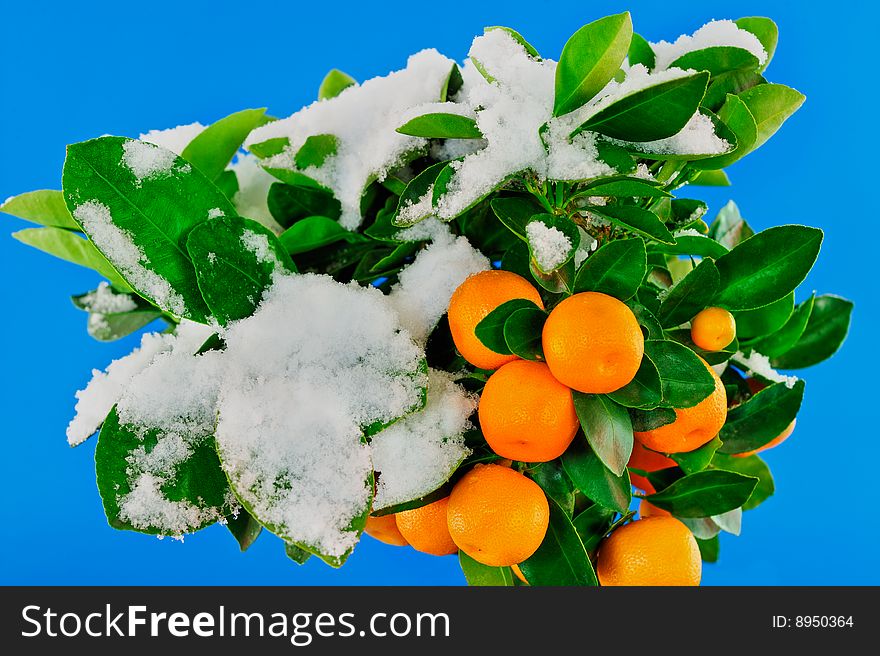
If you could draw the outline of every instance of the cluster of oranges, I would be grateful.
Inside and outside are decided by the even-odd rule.
[[[541,544],[549,526],[549,505],[541,486],[509,466],[510,461],[536,463],[554,460],[564,453],[580,429],[571,390],[595,395],[613,392],[631,383],[640,368],[645,348],[643,332],[632,310],[620,300],[599,292],[577,293],[562,300],[549,312],[540,335],[544,361],[532,361],[490,350],[476,335],[477,325],[502,303],[522,298],[545,310],[541,295],[525,278],[507,271],[491,270],[470,276],[453,294],[448,311],[450,332],[459,353],[475,367],[491,371],[478,405],[479,425],[489,447],[509,464],[476,465],[462,476],[448,497],[415,509],[368,520],[366,533],[389,544],[406,545],[430,554],[445,555],[462,551],[481,564],[511,568],[524,581],[517,565],[531,556]],[[640,519],[615,530],[601,545],[596,571],[602,585],[697,585],[700,579],[701,561],[698,546],[689,529],[666,512],[643,501]],[[694,407],[675,409],[676,421],[652,430],[637,433],[630,467],[649,473],[677,464],[663,454],[690,451],[713,439],[726,421],[727,401],[724,386],[715,372],[706,364],[715,381],[714,392]],[[707,308],[692,319],[691,339],[703,350],[720,351],[734,340],[736,328],[732,314],[720,308]],[[633,472],[632,484],[650,493],[654,489],[645,477]]]

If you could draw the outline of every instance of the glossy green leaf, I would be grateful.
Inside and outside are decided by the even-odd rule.
[[[624,197],[651,198],[671,197],[671,194],[656,183],[637,178],[621,176],[617,178],[603,178],[585,186],[583,190],[572,197]]]
[[[733,313],[735,318],[738,338],[747,339],[768,335],[782,328],[791,317],[794,309],[794,291],[782,298],[768,305],[752,310],[747,310]]]
[[[288,137],[271,138],[261,142],[248,145],[248,150],[259,158],[267,158],[281,153],[290,145],[290,141]]]
[[[616,171],[620,175],[629,174],[637,170],[637,165],[636,160],[628,150],[619,145],[610,142],[602,138],[597,138],[595,142],[598,159]]]
[[[453,63],[441,89],[439,100],[441,102],[449,102],[456,95],[463,85],[463,80],[461,72],[457,64]]]
[[[662,301],[656,317],[664,327],[674,327],[688,321],[710,304],[719,287],[719,274],[712,259],[704,259],[697,266],[672,288]]]
[[[439,162],[426,168],[410,181],[401,195],[392,221],[395,225],[403,227],[412,225],[432,214],[433,210],[430,205],[417,216],[409,217],[405,219],[400,215],[403,209],[411,205],[417,205],[425,195],[429,194],[439,175],[447,166],[448,162]]]
[[[718,436],[712,439],[712,440],[700,447],[692,451],[670,454],[670,456],[686,474],[691,474],[705,469],[712,461],[713,457],[720,447],[722,443]]]
[[[89,313],[87,328],[88,334],[98,341],[114,341],[134,332],[163,316],[161,312],[138,297],[124,293],[117,293],[110,287],[71,297],[73,304],[80,309]],[[108,299],[105,295],[112,295],[115,299]],[[129,308],[124,310],[114,309],[120,307]]]
[[[246,551],[256,540],[262,531],[262,527],[250,513],[241,508],[237,512],[226,517],[226,528],[236,540],[239,546],[241,552]]]
[[[605,395],[587,394],[572,390],[575,409],[585,436],[593,451],[607,468],[616,476],[621,476],[625,472],[633,447],[633,432],[630,418],[626,409]]]
[[[722,170],[701,170],[690,180],[689,184],[697,186],[724,187],[730,186],[731,182],[726,172]]]
[[[719,434],[724,445],[720,448],[721,453],[732,454],[750,452],[763,446],[783,432],[796,417],[802,403],[805,386],[804,380],[799,380],[790,388],[784,383],[774,383],[763,389],[743,403],[732,408],[728,412],[727,419]]]
[[[550,519],[546,535],[538,549],[531,557],[519,564],[520,569],[531,586],[597,586],[598,582],[594,569],[584,546],[568,515],[553,499],[548,499],[550,510]]]
[[[762,71],[766,69],[773,57],[777,46],[778,38],[778,28],[774,21],[768,18],[755,16],[756,17],[744,17],[734,21],[739,28],[750,32],[756,36],[761,43],[767,56],[759,70]]]
[[[319,88],[318,95],[318,100],[328,100],[337,96],[347,88],[357,84],[355,79],[343,72],[337,69],[331,69],[322,81]]]
[[[514,586],[513,575],[510,567],[496,567],[485,565],[475,560],[469,556],[463,551],[459,551],[459,561],[466,580],[469,586]]]
[[[538,308],[529,308],[525,307],[517,310],[510,315],[504,323],[503,332],[504,339],[510,352],[524,359],[536,361],[544,360],[542,341],[542,329],[547,317],[546,313]]]
[[[268,208],[273,217],[279,225],[286,228],[298,221],[307,217],[322,216],[331,219],[339,219],[341,212],[340,203],[326,190],[308,186],[292,185],[278,182],[272,184],[269,190],[267,200]]]
[[[61,191],[51,190],[38,190],[17,195],[8,199],[0,205],[1,212],[44,226],[79,231],[80,227],[72,217],[66,205]]]
[[[215,181],[224,171],[251,131],[265,123],[265,108],[243,110],[230,115],[213,123],[192,139],[180,155],[201,171],[208,179]]]
[[[612,78],[619,69],[626,56],[632,40],[632,23],[629,11],[595,20],[582,27],[569,38],[563,49],[556,70],[554,105],[554,116],[559,116],[575,110],[594,97]]]
[[[646,497],[649,502],[679,517],[687,518],[708,517],[722,514],[740,507],[749,499],[758,482],[757,478],[726,471],[710,469],[694,473],[679,479],[661,491]]]
[[[526,226],[531,220],[533,216],[542,212],[542,208],[531,198],[514,196],[493,199],[490,204],[493,212],[506,227],[524,242],[527,243]]]
[[[527,471],[528,476],[542,488],[547,496],[555,501],[569,516],[573,515],[575,502],[574,493],[574,487],[564,470],[560,461],[556,460],[531,465]]]
[[[614,521],[615,511],[595,503],[576,515],[572,522],[588,554],[597,549],[601,541],[607,533]]]
[[[697,538],[697,542],[702,561],[709,563],[714,563],[718,561],[720,548],[720,543],[718,537],[715,536],[706,540]]]
[[[664,339],[664,332],[661,325],[652,312],[636,300],[631,299],[626,303],[633,313],[642,329],[649,339]]]
[[[476,120],[470,117],[456,114],[436,112],[422,115],[414,118],[397,128],[397,132],[405,135],[428,138],[443,139],[478,139],[483,137],[482,133],[477,126]]]
[[[540,309],[532,301],[525,299],[513,299],[498,306],[476,325],[475,334],[485,347],[494,352],[506,355],[512,354],[504,337],[504,327],[509,317],[517,311],[523,309]]]
[[[674,422],[677,416],[672,408],[658,407],[659,408],[645,410],[636,408],[630,408],[629,412],[631,419],[634,432],[644,432],[656,429]]]
[[[753,509],[768,499],[775,491],[775,484],[769,466],[757,455],[743,456],[735,456],[718,453],[713,458],[712,466],[720,469],[758,478],[758,482],[750,497],[742,506],[743,511]]]
[[[770,360],[774,367],[785,369],[796,369],[812,366],[829,358],[840,348],[848,334],[853,306],[852,301],[833,295],[816,296],[811,314],[803,333],[794,346],[783,354]]]
[[[741,215],[737,206],[733,201],[729,201],[722,209],[710,226],[708,236],[717,241],[728,249],[733,249],[743,241],[753,236],[754,232]]]
[[[676,408],[692,407],[710,395],[715,389],[714,378],[705,365],[692,350],[676,342],[668,340],[645,340],[645,352],[654,364],[660,374],[664,403]]]
[[[657,407],[662,401],[662,385],[659,373],[649,358],[643,357],[635,377],[625,386],[613,392],[606,394],[609,398],[618,404],[627,408],[651,409]]]
[[[325,162],[329,158],[336,154],[339,142],[337,136],[330,134],[316,134],[308,137],[296,153],[294,157],[295,165],[300,169],[306,169],[310,167],[321,167]]]
[[[684,127],[696,112],[705,93],[709,78],[708,73],[701,72],[660,83],[628,94],[593,115],[574,131],[572,135],[587,130],[597,132],[613,138],[633,142],[648,142],[671,137]]]
[[[712,46],[685,53],[670,63],[668,67],[675,67],[687,70],[707,71],[714,77],[731,71],[746,70],[757,70],[760,64],[758,59],[750,52],[742,48],[731,46]]]
[[[636,233],[663,243],[674,244],[676,240],[660,218],[653,212],[636,206],[628,205],[609,205],[595,211],[612,222]]]
[[[655,67],[656,60],[656,56],[649,42],[643,37],[637,33],[633,33],[627,56],[630,66],[641,64],[650,70]]]
[[[713,239],[708,237],[687,234],[675,236],[676,243],[674,245],[664,244],[652,244],[649,249],[649,253],[659,252],[671,255],[689,255],[701,257],[709,257],[715,259],[727,253],[728,249]]]
[[[751,343],[751,347],[765,356],[772,358],[780,356],[790,350],[797,342],[803,334],[805,330],[812,312],[815,299],[815,295],[811,295],[809,299],[803,302],[796,307],[784,325],[777,330]]]
[[[585,437],[578,435],[561,458],[566,472],[576,488],[593,501],[603,506],[621,513],[626,512],[630,504],[632,491],[628,472],[625,469],[622,476],[617,476],[606,467],[587,442]]]
[[[118,289],[125,291],[131,291],[131,287],[99,251],[92,242],[69,230],[55,227],[46,227],[42,228],[28,228],[12,233],[12,237],[21,242],[58,258],[93,270],[103,276]]]
[[[604,293],[619,299],[625,300],[634,296],[647,271],[644,240],[636,238],[611,241],[603,245],[589,256],[580,267],[575,278],[574,285],[575,293],[591,291]]]
[[[716,261],[721,281],[715,304],[730,310],[748,310],[764,306],[779,300],[791,292],[806,278],[818,255],[823,237],[822,230],[798,225],[785,225],[767,229],[744,241],[726,255]]]
[[[285,249],[271,231],[255,221],[238,217],[217,217],[202,223],[191,231],[186,242],[187,249],[195,268],[199,286],[213,317],[222,325],[250,316],[261,301],[263,294],[272,284],[274,272],[282,270],[295,273],[296,268]]]
[[[288,558],[299,565],[303,565],[311,558],[313,554],[294,543],[285,541],[285,553]]]
[[[724,103],[718,113],[718,117],[734,134],[736,141],[736,147],[731,152],[714,157],[702,159],[694,164],[698,168],[717,169],[727,167],[753,150],[757,139],[757,124],[745,102],[735,95],[727,95]]]
[[[484,34],[494,30],[501,30],[511,36],[515,41],[521,45],[530,56],[536,59],[540,59],[540,56],[537,50],[529,43],[526,40],[519,32],[508,27],[500,26],[489,26],[484,28]]]
[[[712,78],[706,93],[702,102],[702,106],[717,113],[724,104],[728,95],[738,95],[744,91],[760,84],[766,84],[767,80],[754,70],[733,70]]]
[[[344,228],[336,221],[323,216],[311,216],[298,221],[282,233],[278,238],[288,254],[293,255],[310,251],[340,241],[347,241],[353,243],[363,241],[363,237]]]
[[[756,121],[757,135],[753,149],[760,147],[775,133],[788,118],[798,110],[805,100],[805,96],[792,88],[779,84],[762,84],[742,92],[739,96],[746,105]]]

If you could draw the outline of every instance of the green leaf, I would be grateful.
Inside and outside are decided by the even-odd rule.
[[[40,225],[78,231],[80,227],[73,218],[65,204],[62,192],[54,190],[38,190],[18,195],[10,198],[0,205],[0,211],[5,213]]]
[[[784,325],[777,330],[759,339],[749,345],[755,350],[768,357],[773,358],[780,356],[789,351],[797,342],[803,334],[810,318],[815,300],[815,293],[807,301],[803,302],[796,307]]]
[[[539,361],[544,359],[542,343],[542,330],[548,314],[538,308],[529,308],[525,307],[513,312],[504,323],[503,332],[504,339],[509,351],[517,356],[528,360]]]
[[[624,176],[620,176],[616,178],[602,178],[593,183],[586,185],[584,189],[571,197],[621,197],[628,198],[632,197],[643,198],[653,197],[654,198],[671,197],[672,195],[655,182]]]
[[[738,95],[744,91],[758,85],[767,83],[766,79],[761,75],[753,70],[735,70],[713,77],[702,102],[703,107],[716,112],[722,107],[728,95]]]
[[[701,556],[702,562],[712,563],[716,563],[719,557],[720,545],[721,544],[717,535],[708,539],[696,539]]]
[[[806,278],[818,255],[823,237],[822,230],[798,225],[785,225],[767,229],[746,240],[716,261],[721,283],[715,304],[730,310],[746,310],[758,308],[780,300],[795,289]]]
[[[719,283],[719,274],[712,259],[704,259],[676,285],[672,288],[662,301],[657,315],[658,319],[664,327],[675,327],[691,319],[710,304],[718,289]]]
[[[563,467],[576,488],[593,501],[617,512],[625,513],[630,505],[632,491],[628,472],[625,469],[622,476],[617,476],[604,465],[598,456],[590,447],[585,438],[578,436],[562,457]]]
[[[667,330],[665,333],[665,338],[675,341],[685,346],[693,351],[710,365],[715,365],[727,361],[736,354],[739,349],[739,343],[736,338],[722,350],[718,351],[706,351],[695,345],[691,337],[691,332],[690,328]]]
[[[482,564],[470,557],[463,551],[459,551],[459,560],[462,571],[469,586],[514,586],[512,570],[508,567],[494,567]]]
[[[597,549],[601,541],[607,533],[614,521],[615,511],[604,507],[599,504],[593,504],[574,517],[573,524],[588,554]]]
[[[323,216],[334,220],[339,218],[341,214],[341,205],[330,193],[325,190],[309,186],[293,185],[278,182],[272,184],[269,190],[267,200],[268,208],[274,219],[283,227],[289,227],[299,220],[313,216]]]
[[[345,89],[356,84],[355,79],[343,72],[337,69],[331,69],[320,84],[318,95],[318,100],[328,100],[337,96]]]
[[[509,317],[515,312],[524,308],[541,310],[532,301],[524,299],[514,299],[501,304],[478,323],[475,329],[475,335],[487,348],[497,353],[507,355],[511,354],[504,335],[504,326]]]
[[[713,239],[708,237],[693,235],[677,235],[675,238],[676,242],[674,245],[662,244],[652,244],[649,249],[649,253],[658,252],[671,255],[689,255],[716,259],[729,252],[728,249]]]
[[[634,432],[645,432],[656,429],[674,422],[677,416],[673,409],[669,408],[659,407],[658,408],[646,410],[634,408],[629,409],[629,413],[631,418]]]
[[[601,91],[617,72],[626,56],[632,40],[632,23],[629,11],[597,20],[582,27],[569,38],[562,51],[556,70],[554,105],[554,117],[566,114],[580,107]]]
[[[463,85],[463,80],[460,69],[456,63],[453,63],[441,89],[439,100],[441,102],[449,102],[456,95]]]
[[[640,63],[650,70],[654,68],[656,63],[656,57],[650,44],[646,39],[637,33],[633,33],[631,42],[628,51],[628,61],[631,67]]]
[[[295,562],[299,565],[305,564],[313,554],[295,543],[285,541],[285,553],[289,559]]]
[[[735,95],[727,95],[724,103],[718,113],[718,118],[733,132],[736,142],[736,147],[730,152],[714,157],[702,159],[694,163],[695,167],[700,168],[717,169],[727,167],[753,150],[757,139],[757,126],[755,120],[745,102]]]
[[[634,296],[647,272],[646,255],[644,241],[638,238],[631,238],[608,242],[599,248],[586,259],[578,271],[574,283],[574,293],[591,291],[604,293],[619,299],[625,300]]]
[[[561,258],[551,257],[550,261],[544,261],[540,248],[536,248],[532,240],[527,238],[532,265],[543,274],[551,274],[559,269],[572,260],[575,252],[580,244],[580,233],[576,224],[570,219],[564,216],[558,216],[551,214],[542,213],[532,216],[526,227],[528,237],[528,225],[537,222],[541,223],[548,228],[562,233],[568,241],[568,250]]]
[[[555,501],[569,516],[573,515],[575,502],[573,485],[563,468],[559,459],[551,461],[535,464],[529,467],[527,474],[543,489],[547,496]]]
[[[509,27],[499,26],[489,26],[484,28],[484,34],[494,30],[500,30],[505,32],[511,36],[514,40],[522,46],[530,56],[536,59],[540,59],[540,55],[534,47],[526,41],[524,37],[518,32]]]
[[[97,247],[120,272],[139,294],[170,314],[202,322],[207,322],[208,310],[199,290],[194,269],[185,248],[186,238],[193,227],[215,215],[234,216],[236,212],[228,199],[200,172],[185,160],[158,146],[119,137],[104,137],[69,146],[62,177],[65,200],[71,212]],[[140,178],[125,162],[130,161],[141,167]]]
[[[765,17],[744,17],[734,21],[739,28],[750,32],[756,36],[761,43],[767,55],[765,62],[760,68],[759,72],[766,69],[773,57],[777,46],[778,38],[778,28],[774,21]]]
[[[405,227],[415,224],[433,213],[433,208],[429,205],[420,215],[404,220],[400,216],[402,210],[410,205],[417,205],[424,196],[430,193],[432,188],[441,172],[446,168],[449,162],[439,162],[426,168],[410,181],[401,195],[392,221],[396,226]]]
[[[748,500],[743,504],[742,509],[747,510],[753,509],[768,499],[775,491],[775,484],[770,470],[766,463],[757,455],[752,455],[743,457],[721,454],[715,454],[712,464],[716,468],[758,478],[758,483]]]
[[[692,350],[676,342],[668,340],[645,340],[645,353],[655,365],[660,374],[664,403],[676,408],[692,407],[713,393],[715,386],[714,378],[705,365]]]
[[[677,480],[661,491],[647,496],[646,500],[660,508],[664,509],[679,517],[687,518],[708,517],[722,514],[740,507],[749,499],[758,482],[757,478],[720,470],[705,470],[688,475]]]
[[[265,122],[265,108],[243,110],[225,117],[207,127],[192,140],[181,153],[182,157],[198,168],[209,180],[216,181],[239,150],[249,133]]]
[[[265,140],[265,141],[249,145],[248,150],[259,158],[267,158],[281,153],[290,145],[290,141],[288,137],[278,137]]]
[[[670,63],[668,67],[675,67],[687,70],[708,71],[713,78],[727,72],[743,70],[757,70],[760,65],[758,59],[749,51],[742,48],[730,46],[712,46],[685,53]]]
[[[758,148],[770,138],[792,114],[798,110],[805,100],[805,96],[799,92],[785,85],[768,83],[756,86],[743,92],[739,96],[746,105],[756,121],[757,135],[753,150]]]
[[[790,292],[783,298],[768,305],[752,310],[747,310],[733,313],[735,318],[738,338],[747,339],[768,335],[782,328],[790,318],[794,309],[794,292]]]
[[[744,453],[758,449],[768,443],[782,433],[796,417],[802,403],[805,386],[804,380],[799,380],[790,388],[784,383],[774,383],[763,389],[741,404],[731,408],[728,412],[727,419],[719,434],[723,444],[719,451],[726,454]]]
[[[339,142],[337,137],[332,134],[316,134],[308,137],[296,153],[294,157],[295,165],[300,169],[307,169],[311,167],[321,167],[328,158],[336,154]]]
[[[262,531],[262,527],[250,513],[241,507],[238,512],[227,517],[225,526],[238,543],[241,552],[246,551],[256,540]]]
[[[676,240],[660,218],[653,212],[636,206],[628,205],[608,205],[595,210],[599,214],[610,221],[636,233],[663,243],[674,244]]]
[[[202,223],[191,231],[187,240],[187,249],[193,262],[201,291],[213,317],[222,325],[250,316],[259,304],[266,289],[272,285],[274,272],[281,270],[295,272],[296,268],[285,249],[271,231],[255,221],[238,217],[217,217]]]
[[[742,242],[754,235],[754,232],[741,215],[737,206],[733,201],[729,201],[723,208],[710,226],[708,235],[728,249],[733,249]]]
[[[236,172],[232,170],[226,170],[219,175],[215,181],[216,186],[218,187],[226,198],[232,200],[239,191],[240,189]]]
[[[631,420],[626,409],[604,395],[587,394],[572,390],[575,409],[586,438],[593,451],[607,468],[616,476],[623,476],[633,448],[633,434]]]
[[[662,386],[659,372],[649,358],[643,357],[636,375],[627,385],[607,395],[613,401],[628,408],[652,409],[658,406],[662,401]]]
[[[395,130],[399,133],[411,136],[441,139],[479,139],[483,137],[482,133],[477,126],[476,120],[470,117],[449,113],[436,112],[422,115],[414,118]]]
[[[520,569],[531,586],[597,586],[598,582],[594,569],[584,546],[568,515],[553,499],[548,499],[550,510],[550,521],[544,540],[536,552],[526,560],[519,564]]]
[[[796,369],[812,366],[829,358],[840,348],[848,334],[853,306],[852,301],[833,295],[821,295],[816,298],[808,321],[803,333],[794,346],[780,356],[772,358],[771,362],[774,367],[785,369]]]
[[[731,185],[730,179],[725,171],[721,170],[700,170],[689,182],[689,184],[697,186],[727,187]]]
[[[293,255],[310,251],[336,242],[343,241],[354,243],[364,241],[361,236],[345,229],[335,220],[322,216],[311,216],[298,221],[282,233],[278,238],[288,254]]]
[[[630,300],[626,302],[627,306],[631,309],[639,324],[650,339],[664,339],[664,332],[659,322],[650,310],[636,300]]]
[[[541,213],[542,209],[531,197],[510,197],[496,198],[491,201],[490,205],[494,213],[505,226],[525,243],[527,243],[526,226],[534,215]]]
[[[712,461],[713,457],[722,444],[721,440],[716,435],[711,441],[692,451],[672,454],[669,457],[675,461],[686,474],[691,474],[705,469]]]
[[[670,137],[678,133],[687,124],[699,107],[707,88],[709,73],[701,72],[654,85],[628,94],[593,115],[573,132],[572,136],[586,130],[597,132],[613,138],[633,142],[649,142]]]
[[[165,439],[180,439],[177,435],[172,437],[157,428],[141,432],[128,425],[121,424],[115,406],[104,421],[98,440],[95,453],[97,485],[109,523],[115,528],[161,535],[178,535],[184,532],[195,532],[231,513],[228,501],[228,485],[217,456],[212,434],[185,436],[191,453],[187,458],[175,466],[173,475],[158,485],[158,491],[166,502],[180,502],[193,512],[181,512],[178,519],[195,515],[199,518],[197,523],[189,523],[185,526],[174,526],[138,521],[136,526],[124,517],[125,500],[139,481],[132,478],[142,473],[130,461],[135,452],[142,450],[149,454]],[[147,475],[158,473],[146,471]]]
[[[130,291],[131,287],[99,251],[92,242],[71,231],[55,227],[46,227],[42,228],[28,228],[12,233],[12,237],[23,243],[61,259],[93,270],[106,278],[116,288],[123,291]]]
[[[597,138],[595,141],[598,159],[613,169],[619,174],[628,174],[634,172],[637,168],[636,160],[628,150],[619,145],[610,142],[602,138]]]
[[[112,288],[100,289],[91,292],[70,297],[75,306],[89,313],[87,328],[89,335],[100,341],[112,341],[122,338],[163,316],[160,311],[133,295],[114,292]],[[129,307],[132,309],[114,310],[114,301],[118,302],[120,298],[129,300],[122,300],[121,307]],[[106,294],[117,298],[104,300]]]

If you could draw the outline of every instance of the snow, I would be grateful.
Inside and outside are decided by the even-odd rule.
[[[135,140],[128,140],[123,143],[123,154],[122,161],[134,175],[139,182],[145,179],[155,178],[170,174],[177,157],[174,152],[157,146],[151,143]]]
[[[410,414],[375,436],[371,442],[373,465],[379,476],[373,510],[380,509],[421,497],[437,488],[447,480],[470,451],[464,444],[463,433],[471,427],[469,419],[476,408],[476,398],[454,383],[452,374],[432,369],[429,373],[427,404],[423,410]]]
[[[526,233],[534,258],[541,270],[548,272],[554,270],[564,262],[572,249],[572,244],[568,237],[557,228],[548,226],[540,221],[532,221],[526,225]]]
[[[109,283],[105,281],[101,281],[96,290],[82,296],[79,301],[86,310],[92,313],[103,314],[120,313],[129,312],[137,309],[137,305],[131,296],[127,294],[115,293]]]
[[[243,246],[249,251],[254,254],[260,263],[271,263],[276,266],[281,266],[274,251],[271,246],[267,235],[262,233],[258,233],[251,230],[245,229],[242,234],[240,239]]]
[[[196,122],[190,124],[182,125],[172,128],[161,130],[151,130],[139,136],[140,141],[149,142],[164,148],[178,155],[180,155],[193,139],[201,133],[207,127],[200,123]]]
[[[414,107],[437,101],[443,84],[454,62],[433,50],[424,50],[410,57],[405,69],[349,87],[333,99],[315,102],[289,117],[258,128],[249,135],[246,146],[273,138],[288,137],[290,144],[283,152],[266,160],[265,166],[295,170],[294,156],[309,136],[320,134],[334,134],[338,140],[337,154],[328,158],[321,167],[310,167],[303,172],[333,190],[342,207],[341,225],[350,229],[358,227],[361,221],[359,203],[364,188],[371,179],[381,179],[408,154],[425,148],[428,140],[398,134],[395,129],[403,124],[405,113]]]
[[[259,161],[254,155],[239,153],[229,168],[236,173],[239,188],[232,200],[234,206],[241,216],[255,220],[262,224],[277,234],[283,231],[272,216],[267,203],[270,186],[278,180],[270,175],[259,165]]]
[[[219,208],[211,208],[208,213],[208,218],[210,219],[219,218],[224,216],[224,211]]]
[[[470,275],[491,268],[487,258],[471,246],[466,237],[453,238],[447,229],[445,234],[439,233],[434,242],[421,251],[413,262],[399,273],[399,281],[390,292],[388,300],[397,313],[401,326],[407,330],[418,343],[424,344],[432,330],[446,311],[453,292]]]
[[[186,310],[184,299],[173,289],[168,281],[146,266],[150,261],[133,241],[130,234],[113,223],[109,208],[96,200],[91,200],[78,205],[72,213],[76,219],[83,227],[100,251],[113,261],[114,265],[131,285],[162,308],[177,316],[183,316]]]
[[[677,134],[664,139],[648,142],[640,142],[634,145],[639,152],[654,154],[700,155],[716,155],[725,153],[730,150],[730,143],[716,135],[712,121],[709,117],[701,113],[697,112]],[[609,141],[625,145],[629,142],[613,139]]]
[[[743,352],[739,351],[732,358],[740,365],[746,368],[751,374],[759,376],[775,383],[781,382],[785,384],[787,388],[791,389],[798,380],[796,376],[788,376],[778,373],[771,365],[768,357],[756,351],[752,351],[747,357]]]
[[[731,46],[741,48],[750,52],[763,64],[767,61],[767,54],[762,45],[755,35],[738,27],[732,20],[714,20],[704,25],[691,35],[682,35],[673,43],[662,41],[650,44],[656,56],[655,65],[656,70],[665,70],[674,61],[686,53],[711,47],[724,46]]]

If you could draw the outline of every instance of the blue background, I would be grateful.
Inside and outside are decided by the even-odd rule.
[[[805,92],[809,101],[771,142],[730,169],[732,189],[693,189],[715,211],[732,196],[756,229],[793,221],[823,227],[826,236],[820,260],[799,294],[835,292],[857,301],[854,326],[843,352],[807,373],[807,397],[792,439],[766,456],[776,477],[777,495],[745,517],[742,537],[722,536],[720,563],[704,567],[704,584],[879,584],[876,552],[880,523],[876,522],[877,410],[865,354],[874,353],[872,334],[877,327],[874,238],[876,173],[867,161],[876,95],[868,65],[876,60],[872,27],[879,16],[864,3],[670,2],[399,2],[379,3],[183,2],[5,3],[1,13],[0,198],[38,188],[59,188],[65,145],[108,133],[127,136],[198,120],[206,124],[241,108],[267,106],[272,114],[285,116],[312,100],[325,71],[336,66],[362,80],[403,66],[408,55],[428,46],[461,60],[484,25],[509,25],[522,32],[545,56],[557,58],[565,39],[583,23],[630,8],[637,30],[650,40],[671,39],[712,19],[767,14],[779,23],[782,41],[767,76]],[[86,336],[84,314],[73,308],[67,296],[94,288],[96,275],[29,249],[4,236],[0,240],[0,276],[4,282],[2,416],[5,427],[0,463],[6,501],[0,529],[0,584],[458,584],[463,582],[455,557],[436,558],[365,539],[339,572],[315,561],[300,568],[286,559],[280,541],[267,533],[244,555],[222,527],[216,526],[180,542],[115,531],[106,524],[93,477],[94,440],[73,451],[66,444],[63,431],[73,412],[74,392],[86,383],[92,370],[132,350],[137,338],[101,345]],[[27,227],[25,223],[3,215],[3,233]]]

